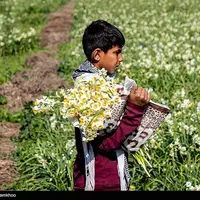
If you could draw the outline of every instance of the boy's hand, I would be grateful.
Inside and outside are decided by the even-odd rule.
[[[136,89],[134,89],[132,88],[130,93],[128,97],[128,101],[136,105],[144,107],[142,106],[144,106],[148,104],[151,98],[150,95],[145,88],[140,87]]]

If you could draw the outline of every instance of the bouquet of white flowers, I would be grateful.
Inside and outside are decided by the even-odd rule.
[[[52,97],[43,96],[43,99],[38,99],[34,102],[33,113],[49,112],[54,113],[56,108],[59,110],[59,114],[65,119],[71,121],[74,126],[78,127],[82,130],[83,134],[83,141],[90,141],[94,139],[98,134],[101,134],[101,130],[105,129],[107,125],[106,120],[112,118],[112,109],[114,105],[124,102],[119,96],[120,92],[117,90],[115,80],[107,76],[107,71],[102,68],[96,76],[94,75],[91,80],[86,80],[81,77],[77,80],[73,88],[66,90],[62,89],[56,92],[56,96]]]

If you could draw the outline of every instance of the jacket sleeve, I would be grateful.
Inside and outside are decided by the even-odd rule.
[[[120,147],[122,143],[126,138],[129,135],[134,131],[136,130],[139,125],[140,125],[145,108],[135,105],[129,102],[128,101],[125,108],[125,112],[121,120],[119,125],[115,131],[107,136],[99,137],[92,141],[91,143],[94,149],[97,151],[109,152],[116,149],[120,148]]]

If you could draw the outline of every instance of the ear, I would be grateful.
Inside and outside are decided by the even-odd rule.
[[[93,61],[98,62],[100,61],[102,54],[102,50],[100,48],[96,48],[92,53],[91,58]]]

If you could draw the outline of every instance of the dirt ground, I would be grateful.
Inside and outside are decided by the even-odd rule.
[[[68,85],[57,73],[57,68],[60,61],[56,60],[55,58],[59,45],[70,41],[70,28],[73,21],[73,10],[75,2],[71,1],[65,5],[56,12],[49,15],[48,17],[47,24],[41,32],[40,37],[41,46],[45,48],[47,51],[35,54],[27,58],[24,64],[27,66],[31,67],[31,69],[18,72],[11,78],[10,82],[6,84],[0,85],[0,96],[5,96],[7,99],[7,105],[3,105],[12,113],[23,109],[25,103],[33,101],[41,96],[46,92],[52,90],[56,90],[64,87],[68,87]],[[5,122],[0,122],[0,190],[4,190],[4,187],[8,184],[12,183],[17,180],[18,174],[16,166],[14,162],[10,156],[16,149],[16,145],[9,139],[12,137],[17,137],[20,133],[20,124]]]

